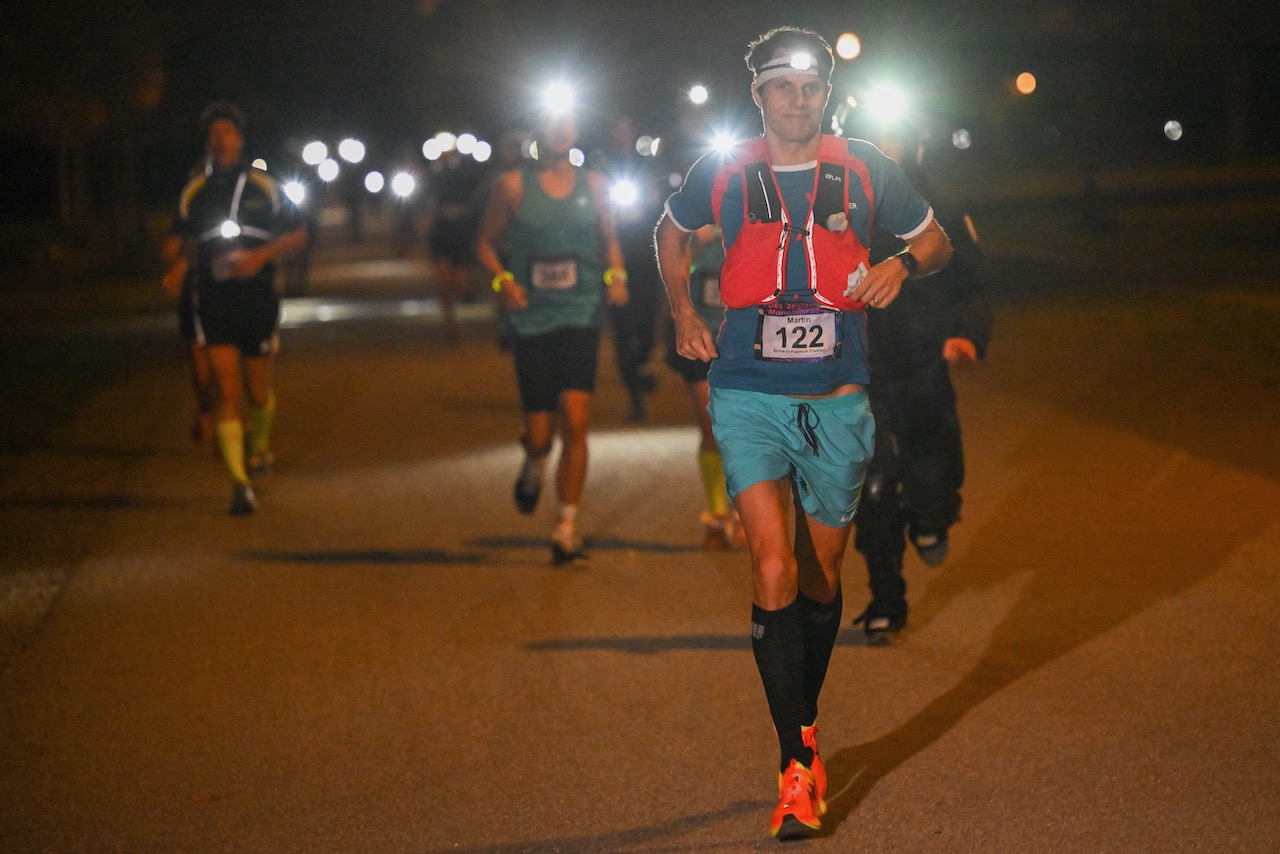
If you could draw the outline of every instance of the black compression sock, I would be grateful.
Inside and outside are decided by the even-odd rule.
[[[813,721],[805,719],[807,708],[804,687],[804,660],[805,634],[798,606],[794,603],[781,609],[770,611],[752,605],[752,648],[765,691],[771,716],[778,736],[781,755],[780,770],[784,770],[792,758],[809,767],[812,762],[812,751],[803,744],[800,727]]]
[[[818,710],[818,700],[839,631],[842,615],[842,590],[838,586],[834,599],[829,603],[821,603],[808,597],[802,592],[798,593],[796,607],[799,613],[804,639],[804,663],[803,667],[805,707],[804,725],[811,725],[816,721]]]

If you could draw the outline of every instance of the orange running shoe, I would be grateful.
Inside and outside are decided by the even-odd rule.
[[[779,803],[772,816],[769,832],[780,840],[792,840],[806,838],[818,831],[821,826],[820,818],[815,811],[815,787],[813,774],[804,765],[793,759],[785,771],[779,775]]]
[[[825,795],[827,791],[827,775],[819,754],[817,743],[817,728],[816,724],[801,728],[803,744],[812,750],[813,756],[810,769],[814,779],[814,792],[816,808],[819,816],[827,814],[827,806],[825,800]]]

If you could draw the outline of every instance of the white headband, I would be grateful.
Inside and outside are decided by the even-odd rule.
[[[817,62],[811,54],[800,52],[792,54],[780,56],[762,65],[753,80],[753,88],[758,88],[766,82],[781,76],[798,74],[818,77],[822,76]]]

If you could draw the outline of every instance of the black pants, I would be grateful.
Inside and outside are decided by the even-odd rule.
[[[610,308],[616,359],[621,380],[632,394],[650,392],[652,380],[643,373],[655,347],[658,298],[661,288],[656,278],[642,269],[628,281],[628,303]]]
[[[871,407],[876,420],[876,442],[856,518],[855,547],[866,559],[873,602],[889,616],[906,616],[906,586],[901,573],[907,535],[944,534],[959,517],[964,470],[962,446],[954,392],[946,362],[942,358],[907,377],[875,375],[868,388]]]

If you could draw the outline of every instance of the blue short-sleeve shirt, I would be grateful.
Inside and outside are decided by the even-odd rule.
[[[861,312],[840,312],[841,347],[838,356],[820,361],[774,361],[757,358],[756,344],[760,322],[759,307],[726,310],[716,339],[719,356],[712,364],[708,379],[712,386],[782,394],[825,394],[844,384],[868,382],[865,318]],[[850,182],[850,227],[866,245],[874,223],[905,239],[922,232],[932,219],[930,206],[915,190],[895,162],[865,140],[850,139],[848,143],[850,155],[865,164],[873,197],[868,199],[860,182]],[[691,231],[716,222],[713,192],[717,176],[731,164],[731,155],[711,153],[699,159],[690,170],[682,187],[667,200],[666,213],[681,230]],[[817,162],[773,169],[778,186],[792,221],[805,221],[811,206]],[[743,223],[736,212],[744,209],[742,179],[734,174],[728,180],[721,204],[721,229],[726,250],[731,249]],[[788,252],[783,301],[810,303],[808,257],[804,251]],[[799,234],[786,239],[802,240]]]

